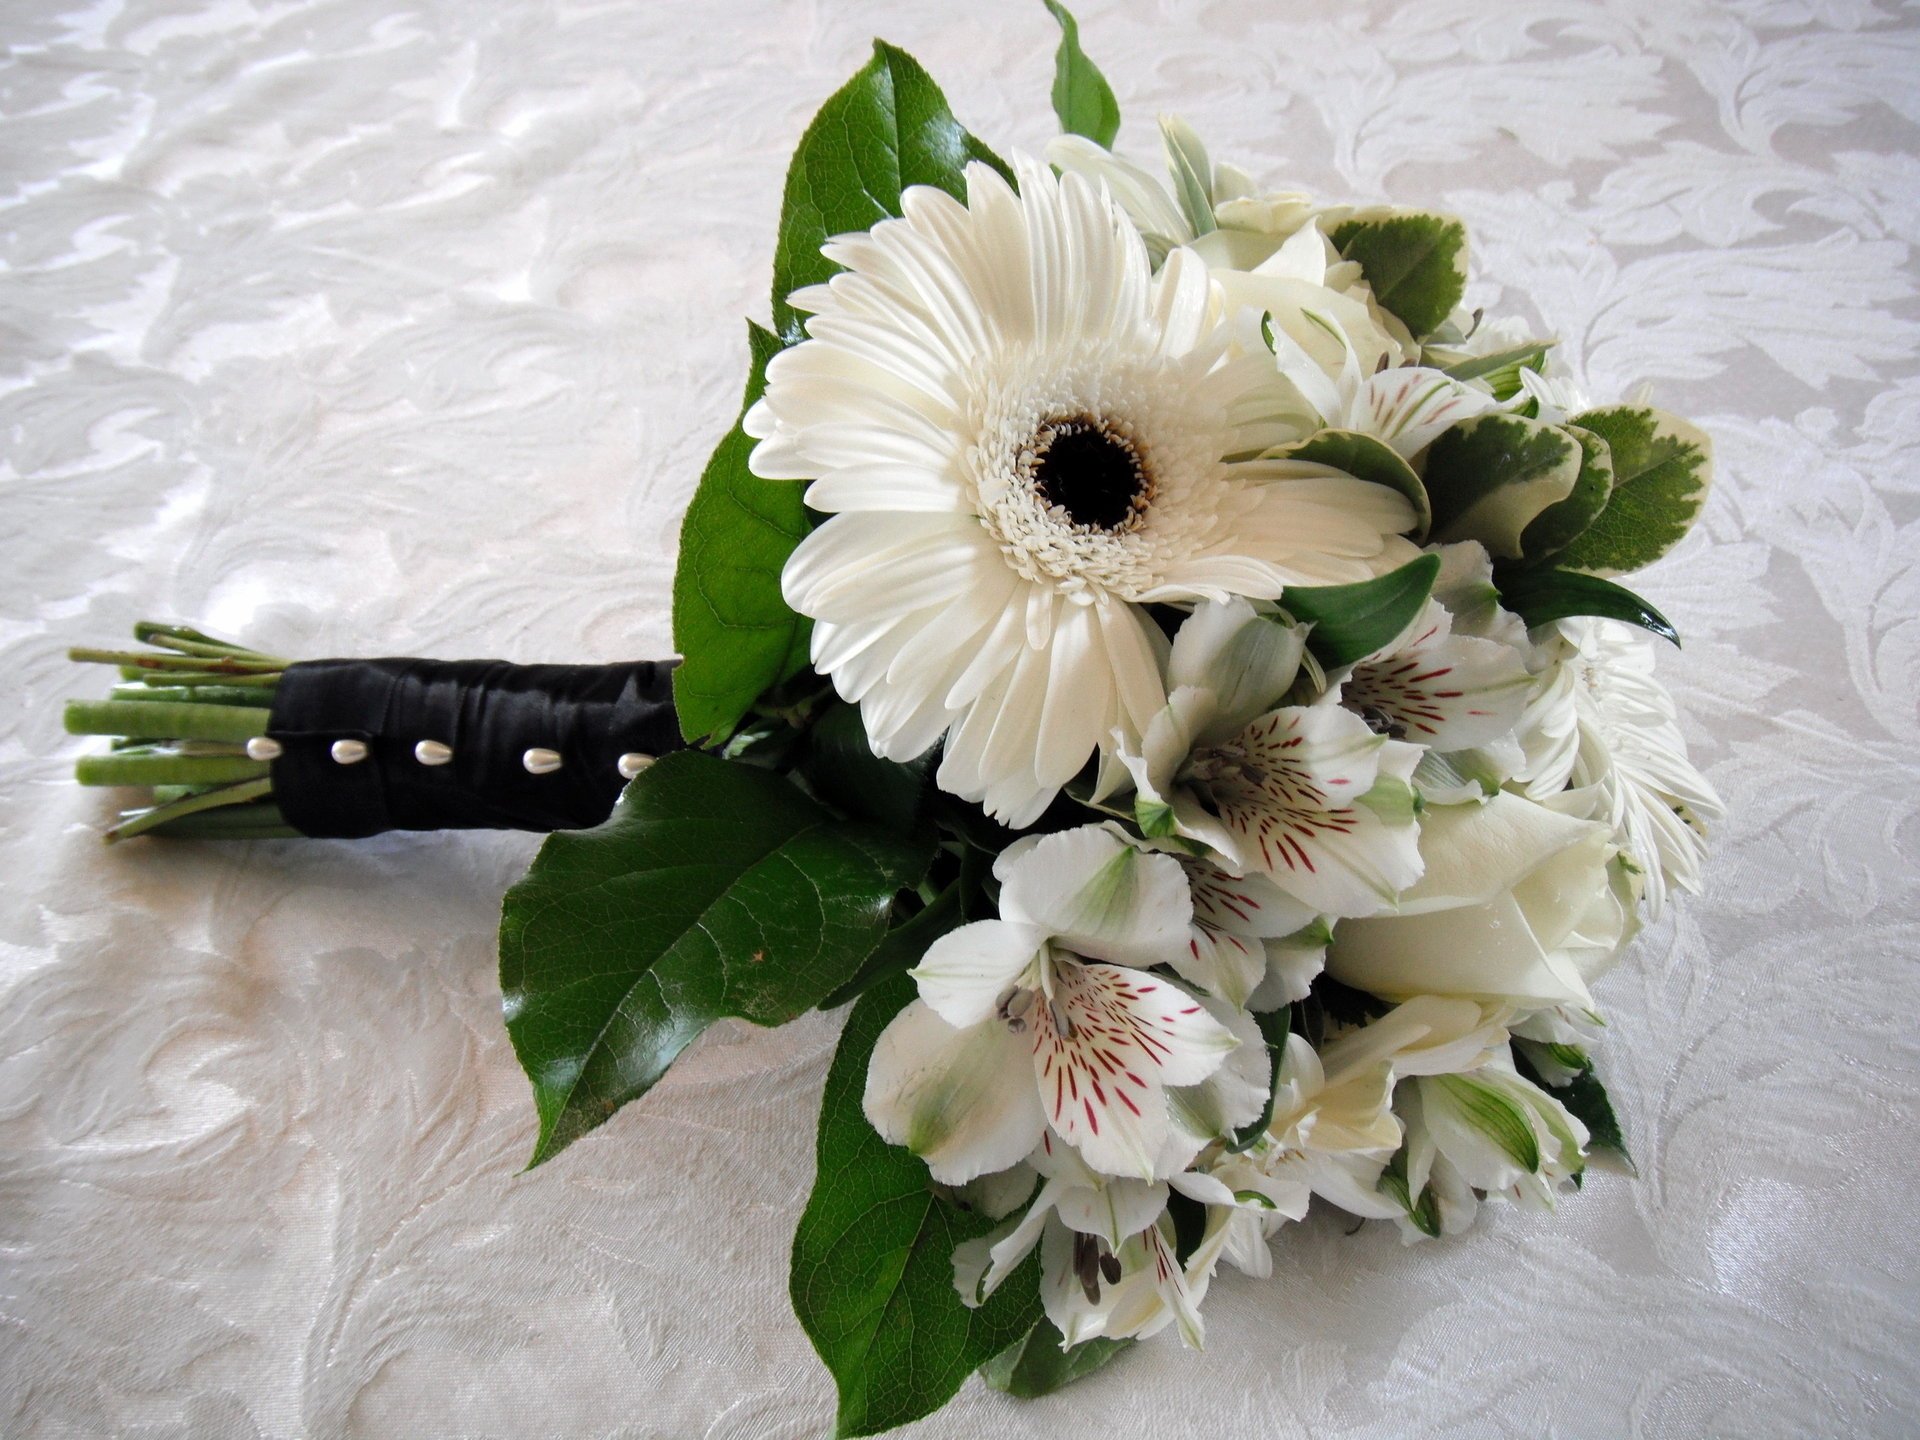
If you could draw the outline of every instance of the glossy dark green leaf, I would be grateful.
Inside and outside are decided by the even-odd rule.
[[[789,344],[804,337],[803,315],[787,301],[794,289],[827,281],[839,268],[819,252],[829,237],[868,230],[883,219],[899,216],[901,192],[912,185],[931,185],[964,199],[964,170],[969,161],[983,160],[1013,179],[1005,164],[955,120],[939,88],[911,55],[877,41],[871,61],[823,105],[803,135],[788,169],[774,270],[773,313],[776,331]]]
[[[1615,481],[1610,448],[1596,433],[1571,424],[1561,428],[1581,447],[1580,469],[1573,487],[1565,499],[1545,508],[1526,526],[1521,539],[1522,552],[1530,563],[1554,556],[1583,533],[1607,505]]]
[[[839,1387],[836,1436],[870,1435],[916,1419],[942,1406],[973,1371],[1021,1339],[1040,1318],[1037,1255],[1028,1257],[984,1305],[969,1310],[955,1289],[951,1257],[957,1244],[990,1231],[994,1221],[935,1195],[924,1162],[880,1139],[862,1113],[868,1059],[882,1030],[915,994],[912,979],[898,973],[879,982],[854,1005],[830,1070],[822,1097],[814,1188],[794,1236],[789,1289],[795,1314]]]
[[[1663,556],[1686,535],[1703,507],[1711,481],[1711,442],[1705,431],[1657,409],[1624,405],[1589,411],[1573,418],[1575,424],[1599,435],[1610,447],[1615,478],[1608,503],[1578,537],[1555,557],[1556,565],[1601,576],[1617,576],[1640,569]]]
[[[1497,571],[1496,582],[1502,605],[1521,617],[1529,627],[1572,616],[1595,616],[1637,625],[1679,646],[1678,632],[1661,613],[1633,592],[1602,578],[1556,568]]]
[[[1110,148],[1121,123],[1120,107],[1104,75],[1083,52],[1080,45],[1078,24],[1070,12],[1055,0],[1043,0],[1063,32],[1055,57],[1055,77],[1051,93],[1052,103],[1063,132],[1084,136],[1104,148]]]
[[[1462,421],[1437,436],[1428,452],[1424,478],[1432,510],[1431,538],[1443,544],[1476,539],[1496,558],[1518,560],[1525,555],[1522,536],[1538,515],[1569,497],[1581,475],[1583,449],[1564,428],[1516,415],[1492,413]]]
[[[1064,1338],[1052,1322],[1042,1319],[1020,1340],[981,1367],[982,1378],[993,1388],[1020,1398],[1034,1398],[1054,1392],[1101,1369],[1136,1342],[1130,1339],[1093,1338],[1069,1349],[1063,1348]]]
[[[836,701],[830,703],[807,729],[798,765],[814,793],[848,814],[909,833],[921,822],[930,783],[931,754],[909,763],[890,761],[874,754],[857,707]]]
[[[935,940],[968,921],[961,886],[956,884],[939,893],[932,902],[889,930],[851,978],[820,1002],[820,1009],[833,1009],[857,997],[884,976],[909,969],[918,963]]]
[[[1322,465],[1363,480],[1386,486],[1407,498],[1415,511],[1414,535],[1424,536],[1432,518],[1425,484],[1409,463],[1390,446],[1376,437],[1348,430],[1330,429],[1321,431],[1281,452],[1287,458]]]
[[[786,559],[810,528],[800,483],[762,479],[749,472],[748,459],[754,443],[736,423],[711,457],[683,519],[673,593],[673,642],[684,659],[673,675],[674,700],[682,733],[693,743],[724,739],[763,692],[801,670],[807,663],[811,623],[786,605],[779,582]],[[778,338],[760,327],[749,325],[752,366],[743,411],[762,393],[766,363],[782,346]]]
[[[1467,235],[1462,222],[1452,217],[1422,212],[1409,211],[1359,216],[1335,226],[1330,238],[1343,257],[1359,263],[1378,303],[1402,321],[1416,338],[1429,334],[1444,322],[1463,297],[1466,277]]]
[[[929,851],[893,833],[837,818],[778,775],[689,750],[664,757],[629,786],[607,822],[591,830],[553,833],[543,844],[529,872],[505,897],[500,932],[500,976],[508,1030],[534,1091],[541,1126],[532,1164],[548,1158],[654,1085],[688,1043],[716,1019],[729,1016],[776,1026],[807,1010],[852,975],[882,938],[894,895],[925,873]]]
[[[1322,664],[1330,668],[1352,664],[1390,643],[1417,617],[1429,597],[1441,564],[1438,555],[1424,555],[1392,572],[1368,581],[1329,587],[1288,587],[1279,603],[1298,620],[1313,623],[1306,643]]]

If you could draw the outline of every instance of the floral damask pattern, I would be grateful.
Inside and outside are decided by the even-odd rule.
[[[587,660],[662,653],[675,525],[700,463],[735,404],[743,314],[762,314],[781,168],[800,123],[881,32],[923,58],[976,132],[1029,151],[1045,145],[1053,26],[1037,4],[751,5],[525,5],[79,1],[0,16],[0,534],[0,653],[12,682],[0,743],[0,1429],[8,1434],[804,1436],[825,1428],[833,1395],[784,1305],[787,1230],[812,1177],[811,1121],[835,1026],[717,1030],[642,1104],[547,1168],[521,1175],[534,1118],[499,1019],[491,946],[498,896],[532,851],[529,837],[477,835],[238,847],[96,844],[101,798],[70,785],[58,703],[81,687],[61,651],[169,612],[299,655],[395,651]],[[1597,397],[1642,385],[1714,435],[1720,478],[1702,526],[1641,586],[1688,640],[1660,658],[1694,751],[1729,805],[1701,899],[1670,909],[1602,987],[1612,1031],[1601,1053],[1641,1175],[1600,1174],[1554,1217],[1498,1210],[1454,1243],[1403,1251],[1391,1226],[1309,1221],[1278,1240],[1278,1289],[1227,1276],[1212,1291],[1213,1346],[1196,1356],[1163,1339],[1059,1398],[1022,1406],[974,1386],[915,1435],[1894,1434],[1920,1404],[1920,1258],[1907,1197],[1920,1094],[1920,762],[1920,14],[1887,0],[1088,4],[1079,19],[1141,145],[1156,110],[1177,108],[1264,181],[1457,211],[1480,247],[1476,300],[1533,313]]]

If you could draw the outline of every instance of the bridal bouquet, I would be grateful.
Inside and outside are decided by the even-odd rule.
[[[73,707],[74,728],[125,736],[81,778],[157,787],[117,833],[362,834],[393,825],[513,824],[554,831],[504,905],[499,942],[506,1025],[535,1092],[542,1163],[647,1091],[703,1029],[726,1016],[769,1026],[850,1003],[819,1113],[817,1180],[792,1244],[792,1306],[839,1386],[841,1435],[880,1432],[940,1407],[972,1371],[1020,1396],[1064,1385],[1166,1327],[1201,1345],[1205,1296],[1222,1263],[1265,1277],[1274,1238],[1318,1200],[1420,1239],[1460,1232],[1489,1201],[1549,1210],[1622,1135],[1588,1052],[1602,1025],[1595,984],[1674,888],[1695,889],[1718,798],[1690,762],[1652,654],[1669,623],[1615,579],[1663,556],[1688,532],[1708,488],[1708,437],[1644,402],[1592,404],[1523,326],[1463,309],[1467,235],[1449,216],[1265,191],[1167,118],[1160,163],[1112,152],[1119,111],[1063,9],[1053,101],[1065,131],[1041,157],[998,156],[959,125],[923,68],[884,43],[807,128],[787,177],[769,330],[754,326],[743,414],[714,454],[687,511],[674,594],[679,666],[535,667],[399,660],[290,663],[178,627],[143,627],[154,650],[82,653],[127,668],[114,701]]]

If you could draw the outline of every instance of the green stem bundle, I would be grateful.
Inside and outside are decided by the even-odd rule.
[[[149,804],[124,811],[103,836],[108,843],[146,833],[184,838],[281,838],[297,836],[273,801],[269,761],[250,757],[246,743],[266,735],[279,678],[292,662],[211,637],[188,626],[143,621],[134,626],[135,643],[152,648],[119,650],[81,647],[68,652],[72,661],[117,666],[122,680],[104,701],[72,701],[64,711],[68,733],[113,737],[109,754],[83,756],[76,764],[76,779],[83,785],[147,788]]]

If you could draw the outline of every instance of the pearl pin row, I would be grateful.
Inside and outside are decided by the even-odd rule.
[[[521,758],[522,767],[532,775],[550,774],[562,768],[565,760],[557,751],[542,747],[526,749]],[[440,741],[422,740],[414,746],[414,757],[421,766],[434,767],[449,763],[455,755],[451,747]],[[342,765],[356,764],[366,759],[369,753],[367,745],[357,739],[343,738],[333,742],[329,753],[335,762]],[[282,745],[271,737],[257,736],[246,741],[245,750],[248,758],[262,762],[276,760],[284,753]],[[617,759],[617,771],[623,779],[632,780],[654,763],[655,757],[642,752],[626,752]]]

